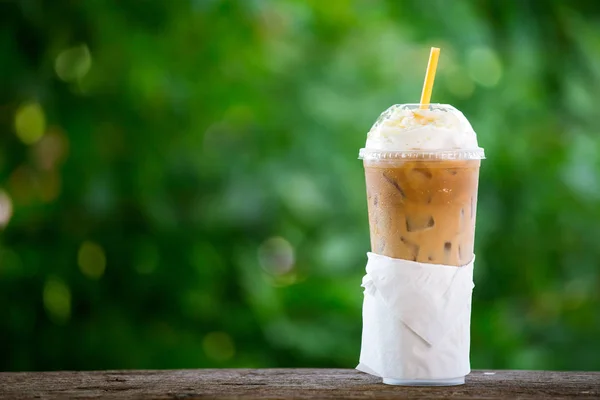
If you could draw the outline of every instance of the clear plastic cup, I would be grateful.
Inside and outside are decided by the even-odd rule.
[[[460,266],[471,262],[473,253],[478,184],[480,161],[483,157],[483,150],[455,151],[415,151],[391,152],[362,149],[360,155],[365,167],[369,221],[372,252],[390,257],[426,263]]]

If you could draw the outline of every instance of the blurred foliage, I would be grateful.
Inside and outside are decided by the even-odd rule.
[[[443,48],[433,101],[457,105],[470,119],[488,156],[482,167],[478,221],[476,284],[472,320],[472,367],[477,368],[600,370],[600,273],[600,169],[597,107],[600,95],[600,1],[413,0],[239,0],[113,1],[24,0],[0,2],[0,130],[0,226],[0,370],[226,367],[355,367],[360,345],[362,291],[360,287],[369,243],[363,170],[357,154],[374,119],[392,103],[417,102],[430,45]]]

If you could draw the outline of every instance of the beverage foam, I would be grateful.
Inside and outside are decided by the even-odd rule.
[[[479,149],[476,133],[463,113],[450,105],[434,104],[429,105],[427,109],[420,109],[418,104],[393,105],[382,113],[369,132],[365,148],[371,150],[398,151],[427,150],[472,150]]]

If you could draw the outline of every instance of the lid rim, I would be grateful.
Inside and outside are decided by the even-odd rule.
[[[368,160],[386,160],[405,159],[438,160],[465,160],[486,159],[484,149],[479,147],[472,149],[459,149],[437,150],[384,150],[361,148],[359,152],[359,159]]]

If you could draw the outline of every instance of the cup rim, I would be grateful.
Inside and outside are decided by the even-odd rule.
[[[483,148],[467,149],[428,150],[409,150],[395,151],[361,148],[359,152],[359,159],[364,160],[478,160],[485,159],[485,153]]]

